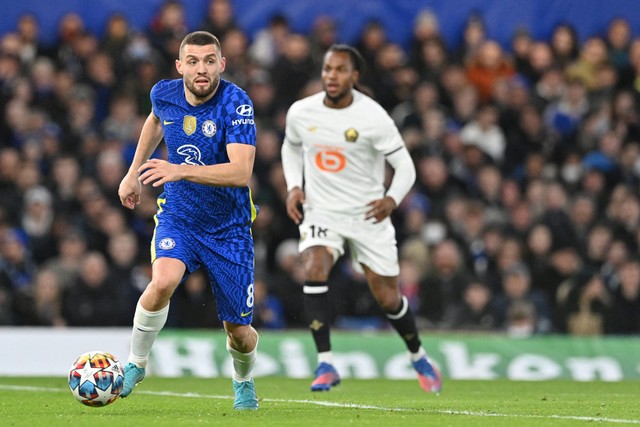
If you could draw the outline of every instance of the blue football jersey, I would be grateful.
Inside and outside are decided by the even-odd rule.
[[[246,92],[231,82],[221,80],[215,95],[203,105],[193,106],[186,101],[182,79],[160,81],[152,88],[151,97],[153,112],[161,122],[168,153],[168,161],[175,164],[212,165],[230,162],[226,150],[226,144],[233,143],[255,145],[256,133],[252,103]],[[186,224],[192,229],[199,229],[208,234],[223,238],[246,232],[256,214],[255,207],[252,202],[249,188],[211,186],[185,181],[167,182],[159,202],[159,215],[167,215]]]

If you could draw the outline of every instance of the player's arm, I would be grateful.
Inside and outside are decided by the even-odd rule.
[[[384,197],[373,201],[368,204],[369,208],[365,215],[367,219],[374,218],[378,222],[389,216],[394,209],[395,209],[410,190],[415,182],[416,178],[416,170],[412,159],[406,147],[402,147],[386,155],[385,158],[394,170],[392,181]]]
[[[140,166],[149,158],[162,140],[163,135],[162,126],[158,117],[152,111],[145,121],[141,132],[132,163],[127,173],[121,182],[119,187],[118,194],[122,205],[132,210],[140,201],[141,185],[138,178]]]
[[[302,148],[301,144],[294,144],[286,137],[281,149],[282,166],[288,191],[288,195],[286,201],[286,208],[288,216],[297,224],[301,223],[302,217],[301,206],[304,202],[305,195],[302,189],[303,174]]]
[[[181,164],[173,164],[161,159],[151,159],[142,164],[139,169],[140,175],[139,179],[144,184],[152,183],[155,188],[167,182],[184,180],[206,185],[234,187],[244,187],[248,185],[252,173],[255,157],[255,146],[241,143],[230,143],[226,145],[229,162],[205,166]]]

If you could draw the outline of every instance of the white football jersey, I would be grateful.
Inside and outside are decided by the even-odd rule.
[[[295,102],[287,112],[285,142],[302,148],[305,201],[305,211],[309,209],[356,215],[363,214],[367,209],[367,203],[384,196],[385,156],[404,148],[404,142],[394,122],[384,109],[374,100],[360,92],[353,90],[353,103],[347,107],[340,109],[329,108],[323,102],[325,95],[324,91]]]

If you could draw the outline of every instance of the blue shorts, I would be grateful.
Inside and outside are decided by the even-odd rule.
[[[185,277],[203,266],[210,280],[217,307],[218,316],[220,320],[243,325],[250,324],[252,320],[254,301],[254,249],[253,240],[249,229],[235,237],[220,239],[200,231],[194,232],[181,221],[161,214],[156,216],[156,225],[151,245],[151,262],[158,258],[165,257],[181,260],[186,266]]]

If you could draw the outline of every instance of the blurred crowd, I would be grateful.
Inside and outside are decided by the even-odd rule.
[[[161,78],[178,78],[174,64],[181,38],[191,30],[207,30],[219,37],[227,64],[223,77],[246,89],[254,104],[258,132],[255,171],[251,186],[260,213],[253,227],[256,248],[255,323],[258,328],[304,328],[297,227],[286,217],[284,202],[287,193],[279,159],[286,111],[295,100],[320,90],[320,66],[325,49],[337,41],[355,44],[368,63],[358,88],[378,100],[396,122],[416,163],[418,178],[413,189],[392,216],[398,232],[402,291],[408,298],[423,329],[502,331],[516,337],[550,332],[583,335],[640,333],[640,110],[640,37],[635,39],[625,18],[613,19],[603,34],[578,35],[570,24],[557,24],[548,40],[534,40],[528,28],[517,28],[508,47],[491,40],[481,14],[468,16],[459,46],[449,46],[441,35],[437,16],[426,9],[416,17],[411,38],[404,45],[390,42],[384,25],[374,20],[366,24],[357,40],[338,40],[336,22],[329,16],[319,16],[308,34],[295,33],[285,15],[276,15],[251,38],[236,22],[231,0],[211,0],[199,28],[187,28],[183,3],[171,0],[164,2],[144,31],[134,31],[124,14],[110,16],[102,38],[86,30],[82,17],[72,12],[60,18],[56,44],[44,46],[39,39],[39,23],[33,15],[22,15],[14,31],[0,37],[0,325],[130,326],[136,301],[150,278],[149,245],[153,232],[158,190],[144,186],[141,203],[133,212],[120,207],[116,190],[131,160],[144,118],[150,113],[149,90]],[[387,327],[365,282],[346,256],[331,277],[336,328],[382,329]],[[194,328],[220,328],[207,277],[201,270],[192,274],[172,298],[169,326]]]

